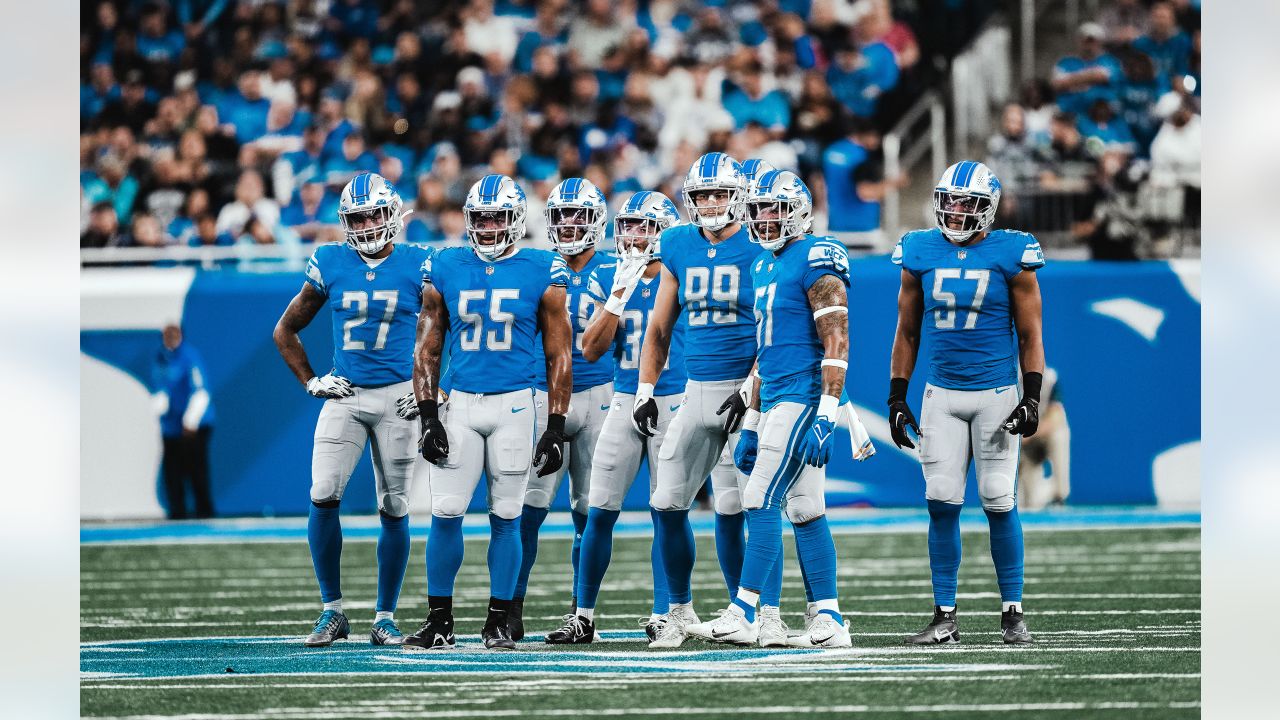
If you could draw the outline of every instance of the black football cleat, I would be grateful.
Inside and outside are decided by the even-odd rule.
[[[511,605],[508,614],[508,625],[510,632],[511,639],[515,641],[519,641],[524,637],[523,610],[524,598],[516,598],[511,601]]]
[[[928,626],[922,631],[905,639],[906,644],[918,645],[955,644],[960,642],[960,638],[955,610],[949,611],[943,611],[939,606],[935,606],[933,618]]]
[[[448,610],[441,608],[432,610],[417,632],[405,638],[401,647],[406,650],[449,650],[457,648],[454,632],[454,621],[452,615]]]
[[[512,601],[501,601],[491,597],[486,622],[482,629],[481,635],[486,649],[497,650],[514,650],[516,645],[511,633],[508,610]]]
[[[547,634],[544,641],[548,644],[588,644],[592,642],[595,636],[594,622],[581,615],[571,615],[566,617],[564,625],[558,629]]]
[[[1012,608],[1002,613],[1001,618],[1001,631],[1004,644],[1031,644],[1033,641],[1025,622],[1023,613]]]

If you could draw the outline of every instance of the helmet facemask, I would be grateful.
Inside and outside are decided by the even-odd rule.
[[[339,213],[340,222],[348,244],[362,254],[368,256],[377,254],[402,230],[403,220],[396,201],[391,204]]]
[[[517,240],[523,229],[519,224],[518,211],[512,208],[500,209],[464,209],[464,218],[466,234],[473,249],[476,253],[491,260],[501,257]]]
[[[653,259],[658,257],[659,238],[664,228],[662,222],[654,218],[618,216],[614,223],[614,236],[618,255],[623,258],[634,257],[648,257]]]
[[[568,206],[559,205],[554,207],[547,207],[544,214],[546,221],[548,236],[553,247],[563,255],[577,255],[595,246],[602,235],[604,223],[604,209],[600,207]]]
[[[717,232],[742,218],[742,188],[735,186],[730,188],[720,185],[711,185],[693,188],[687,188],[683,190],[684,201],[692,224]],[[706,195],[713,194],[722,195],[724,199],[717,202],[707,202]],[[697,202],[702,199],[702,203]]]
[[[996,209],[996,203],[991,196],[964,192],[956,192],[937,189],[934,193],[934,211],[937,224],[946,237],[953,242],[963,243],[968,241],[991,226],[994,220]]]
[[[774,251],[786,245],[788,241],[802,235],[805,231],[803,219],[799,217],[798,203],[790,199],[773,199],[771,200],[750,200],[746,203],[747,225],[749,238],[767,250]]]

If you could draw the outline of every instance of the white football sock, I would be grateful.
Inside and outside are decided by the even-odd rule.
[[[331,610],[341,613],[342,611],[342,599],[340,598],[331,602],[325,602],[322,609],[326,611]]]
[[[954,612],[956,606],[939,606],[939,609],[944,612]]]
[[[1002,602],[1002,612],[1008,612],[1011,608],[1017,612],[1022,613],[1022,608],[1020,600],[1019,602]]]
[[[577,615],[584,617],[589,621],[594,622],[594,608],[584,608],[578,607],[575,611]]]
[[[737,592],[736,598],[743,603],[752,608],[755,608],[759,600],[760,593],[748,590],[744,588],[740,588]]]
[[[815,601],[814,605],[817,612],[821,612],[823,610],[829,610],[840,614],[838,599],[834,598],[828,599]]]
[[[379,622],[383,620],[394,620],[394,613],[390,611],[378,611],[375,615],[374,621],[375,623]]]

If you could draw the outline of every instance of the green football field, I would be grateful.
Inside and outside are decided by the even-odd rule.
[[[689,639],[679,651],[649,651],[635,620],[649,613],[649,538],[633,535],[618,538],[596,616],[604,641],[571,649],[549,649],[540,635],[558,625],[569,595],[568,537],[544,539],[526,605],[527,638],[514,653],[485,652],[477,639],[488,591],[484,536],[469,536],[455,603],[460,647],[454,652],[414,653],[368,645],[375,589],[375,542],[349,538],[343,556],[344,601],[354,636],[328,649],[307,649],[300,642],[320,610],[306,542],[164,542],[83,544],[81,551],[81,712],[86,716],[266,719],[683,716],[702,718],[867,715],[873,716],[1198,718],[1200,711],[1200,530],[1198,524],[1048,527],[1027,523],[1026,611],[1035,646],[1006,648],[999,639],[999,600],[983,525],[966,521],[959,602],[962,645],[936,648],[904,647],[902,637],[923,627],[932,609],[925,532],[920,528],[838,533],[841,605],[853,627],[854,649],[834,651],[727,648]],[[705,618],[727,601],[710,536],[700,535],[694,585],[696,609]],[[424,543],[418,529],[397,619],[408,633],[425,617]],[[790,537],[783,614],[793,628],[802,625],[804,598]]]

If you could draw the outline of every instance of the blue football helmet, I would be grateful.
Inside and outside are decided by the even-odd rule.
[[[403,227],[403,219],[407,212],[402,212],[402,199],[392,185],[383,177],[375,173],[364,172],[354,177],[343,189],[338,210],[339,220],[348,244],[362,254],[371,255],[378,253],[400,233]]]
[[[614,239],[619,257],[646,255],[653,259],[660,257],[659,237],[664,230],[678,224],[680,219],[677,207],[670,199],[660,192],[644,190],[634,193],[618,212],[614,220]]]
[[[690,220],[694,225],[716,231],[742,219],[743,209],[742,205],[747,189],[746,179],[739,164],[729,155],[718,151],[702,155],[691,167],[686,176],[682,189],[683,200]],[[707,191],[722,191],[727,194],[727,200],[713,205],[697,205],[694,197]]]
[[[518,241],[524,237],[526,229],[527,198],[522,189],[507,175],[491,174],[483,177],[472,186],[468,193],[463,209],[466,236],[474,252],[483,259],[494,260],[499,258]]]
[[[760,176],[748,196],[745,204],[747,215],[746,223],[750,240],[767,250],[775,251],[808,231],[812,223],[813,198],[805,183],[794,173],[787,171],[769,170]]]
[[[989,228],[993,224],[1001,195],[1001,184],[991,169],[979,162],[966,160],[952,165],[945,171],[935,187],[933,198],[935,216],[938,227],[951,242],[963,243]]]
[[[741,163],[741,168],[744,176],[747,182],[748,194],[758,179],[765,173],[771,170],[776,170],[777,168],[763,159],[757,158],[751,158]]]
[[[604,235],[607,216],[607,207],[605,195],[591,182],[583,178],[568,178],[559,183],[549,195],[544,213],[548,237],[553,247],[563,255],[577,255],[595,246]]]

